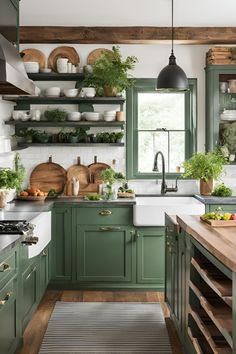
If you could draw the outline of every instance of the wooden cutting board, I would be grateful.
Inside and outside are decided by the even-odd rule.
[[[87,64],[92,65],[96,64],[95,63],[101,56],[104,52],[110,53],[112,54],[113,52],[111,50],[103,48],[98,48],[94,50],[88,55],[87,62]]]
[[[30,178],[30,186],[33,188],[37,188],[45,192],[47,192],[51,189],[55,189],[56,193],[61,193],[64,189],[66,181],[66,172],[64,168],[58,164],[53,162],[52,161],[52,157],[49,157],[49,161],[48,162],[37,165],[32,172]]]
[[[83,190],[87,190],[89,186],[90,180],[90,173],[88,167],[84,165],[81,165],[80,161],[80,157],[78,157],[77,160],[77,164],[71,166],[67,171],[66,193],[67,196],[71,196],[73,195],[72,182],[72,178],[74,177],[79,180],[80,184],[80,190],[79,194],[81,194]]]
[[[31,48],[27,49],[26,49],[22,51],[21,52],[22,60],[25,62],[38,62],[39,64],[40,69],[45,68],[46,60],[46,58],[43,52],[37,49]]]
[[[66,46],[62,46],[55,48],[50,54],[48,60],[48,67],[50,68],[55,72],[57,72],[57,59],[62,58],[66,58],[74,65],[78,65],[80,61],[80,59],[79,55],[75,49],[74,47]]]
[[[91,183],[98,184],[102,183],[101,176],[101,172],[104,170],[111,167],[109,165],[101,162],[97,162],[97,156],[94,156],[94,163],[93,163],[88,166],[90,174],[90,179]]]

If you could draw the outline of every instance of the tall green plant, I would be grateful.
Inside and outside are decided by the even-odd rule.
[[[181,175],[185,178],[201,179],[205,181],[212,179],[218,179],[223,172],[224,166],[227,162],[225,158],[217,150],[212,152],[204,153],[200,153],[193,155],[190,159],[185,161],[183,165],[185,172]]]
[[[128,56],[124,61],[122,58],[119,46],[112,46],[112,52],[103,52],[100,58],[96,62],[93,67],[93,72],[87,75],[83,83],[84,86],[92,86],[96,87],[99,91],[106,86],[115,87],[121,92],[132,84],[132,80],[130,80],[130,76],[128,73],[129,70],[133,70],[138,60],[135,56]]]

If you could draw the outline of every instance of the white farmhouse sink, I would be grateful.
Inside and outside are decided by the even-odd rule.
[[[205,205],[193,197],[162,197],[136,197],[136,205],[134,205],[133,221],[135,226],[164,226],[165,222],[165,213],[171,214],[173,215],[177,214],[178,215],[182,214],[193,215],[203,214],[205,211]]]

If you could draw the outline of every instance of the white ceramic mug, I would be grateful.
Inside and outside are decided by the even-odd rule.
[[[79,95],[81,97],[86,97],[90,98],[94,97],[96,93],[96,89],[93,87],[85,87],[87,88],[82,88]]]
[[[35,121],[40,121],[41,113],[41,111],[36,109],[32,109],[34,110],[31,110],[31,119]]]

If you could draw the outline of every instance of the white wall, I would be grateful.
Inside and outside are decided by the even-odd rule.
[[[21,0],[21,25],[56,25],[87,26],[149,26],[169,26],[171,22],[171,0],[148,0],[144,1],[138,0],[92,0],[88,1],[80,0]],[[224,1],[216,0],[174,0],[175,11],[174,22],[176,26],[235,26],[235,20],[236,4],[235,0],[228,0]]]

